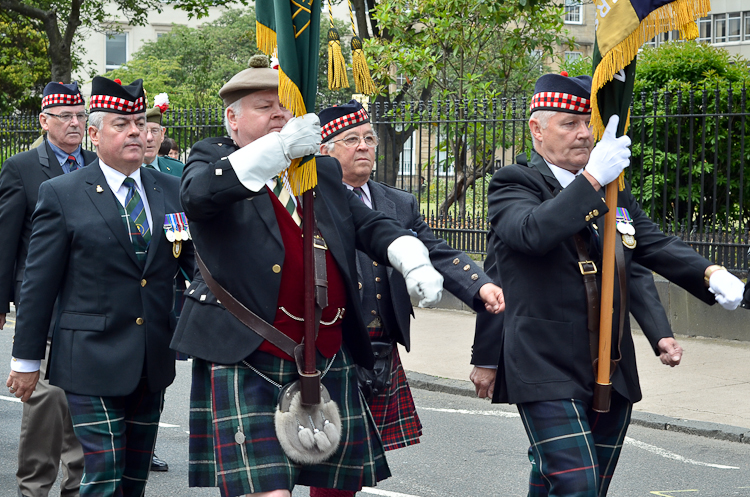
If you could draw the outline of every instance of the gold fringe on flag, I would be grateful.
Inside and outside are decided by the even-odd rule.
[[[274,54],[277,46],[277,39],[275,31],[257,21],[256,22],[256,43],[259,50],[270,57]]]
[[[603,56],[596,69],[592,83],[592,97],[591,102],[592,112],[591,127],[596,140],[602,136],[605,127],[598,109],[597,93],[604,85],[612,80],[613,76],[630,64],[643,44],[661,33],[673,30],[679,30],[681,35],[685,34],[685,39],[693,39],[698,36],[698,30],[695,24],[696,19],[705,16],[710,10],[710,0],[676,0],[656,9],[641,21],[638,28]]]
[[[328,86],[330,90],[338,90],[343,88],[347,88],[350,86],[348,81],[346,65],[341,48],[341,43],[338,31],[332,27],[328,31]]]
[[[355,35],[351,41],[353,69],[352,69],[356,90],[359,93],[369,95],[375,93],[377,89],[372,79],[363,49],[363,44],[361,39]]]
[[[313,159],[300,164],[301,159],[294,159],[287,171],[290,186],[294,195],[298,196],[317,185],[316,161]],[[300,91],[296,84],[279,68],[279,97],[281,104],[295,116],[300,117],[306,114],[306,107]]]

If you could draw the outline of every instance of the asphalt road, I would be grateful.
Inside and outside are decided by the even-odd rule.
[[[389,453],[388,458],[393,476],[374,489],[366,489],[357,495],[395,497],[455,497],[525,496],[529,465],[526,455],[528,443],[520,421],[513,407],[492,405],[485,400],[415,389],[415,397],[424,427],[423,443]],[[685,496],[708,497],[750,496],[750,445],[631,426],[621,460],[612,482],[609,497]],[[178,362],[178,377],[168,391],[157,446],[157,454],[170,464],[168,473],[152,473],[147,488],[147,496],[219,496],[217,489],[188,489],[187,482],[188,403],[190,383],[190,362]],[[16,455],[22,405],[12,400],[4,390],[0,391],[0,497],[16,497],[15,483]],[[9,365],[12,330],[0,331],[0,364]],[[305,487],[298,487],[293,495],[297,497],[309,495]],[[56,487],[49,496],[60,496]]]

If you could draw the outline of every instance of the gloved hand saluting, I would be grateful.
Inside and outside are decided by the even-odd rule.
[[[394,240],[389,246],[387,252],[390,263],[404,277],[409,295],[415,298],[419,298],[419,307],[437,304],[441,299],[443,287],[443,277],[435,269],[430,262],[428,250],[420,240],[413,236],[405,235]]]
[[[241,183],[251,191],[259,191],[268,180],[276,176],[291,165],[291,160],[313,154],[319,150],[321,139],[321,128],[318,116],[312,112],[300,117],[290,119],[280,132],[272,132],[254,141],[229,155],[228,159],[232,165]]]
[[[587,165],[585,169],[602,187],[615,180],[625,168],[629,166],[631,153],[630,149],[631,141],[627,134],[617,138],[616,133],[619,121],[619,117],[616,115],[611,116],[601,139],[596,145],[592,151]]]
[[[734,276],[722,267],[716,266],[710,266],[711,270],[709,278],[709,291],[715,294],[716,302],[720,304],[724,309],[731,310],[736,309],[742,301],[744,290],[744,285],[741,280]]]

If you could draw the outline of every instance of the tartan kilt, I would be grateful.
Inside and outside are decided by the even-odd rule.
[[[373,486],[390,475],[379,434],[358,388],[354,365],[343,347],[336,356],[322,381],[339,407],[342,423],[342,434],[339,448],[327,461],[314,465],[301,465],[289,460],[283,451],[275,433],[274,418],[280,389],[241,363],[226,366],[194,358],[190,408],[189,487],[219,487],[222,497],[228,497],[282,489],[292,490],[295,485],[301,485],[357,491],[364,486]],[[295,363],[256,350],[246,361],[277,384],[285,385],[299,378]],[[323,371],[331,360],[318,355],[317,368]],[[235,439],[238,431],[242,431],[244,438]]]
[[[390,389],[370,400],[369,406],[378,429],[386,451],[417,444],[422,433],[422,425],[417,413],[415,403],[399,355],[398,347],[394,345],[391,364]],[[376,340],[382,340],[386,335],[378,319],[368,327],[371,339]]]

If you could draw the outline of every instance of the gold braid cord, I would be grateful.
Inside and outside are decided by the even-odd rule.
[[[358,93],[369,95],[374,94],[377,90],[370,73],[363,47],[363,43],[361,39],[357,34],[355,25],[351,0],[348,0],[349,11],[353,36],[351,41],[352,57],[352,71],[356,89]]]
[[[331,0],[328,0],[328,4],[330,23],[330,28],[328,31],[328,86],[330,90],[337,90],[349,87],[346,65],[341,48],[341,43],[338,31],[334,28]]]

